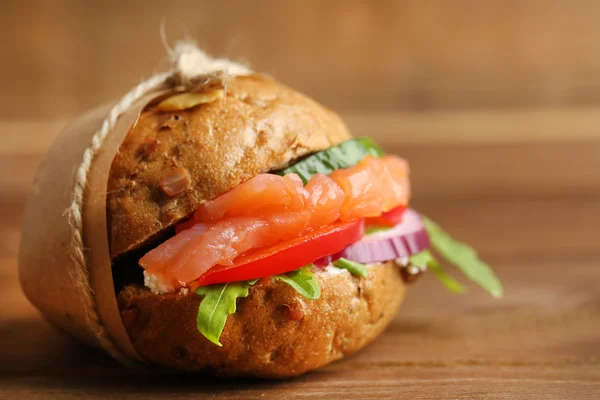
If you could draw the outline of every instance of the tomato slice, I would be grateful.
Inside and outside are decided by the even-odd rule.
[[[408,207],[406,206],[400,206],[382,214],[378,217],[366,218],[366,226],[388,226],[392,227],[400,223],[404,214]]]
[[[306,234],[294,239],[279,243],[271,247],[250,252],[240,256],[234,260],[233,265],[218,265],[214,267],[196,281],[199,286],[220,283],[241,281],[276,275],[295,270],[325,256],[339,252],[349,245],[361,239],[364,234],[364,219],[356,221],[332,224]]]

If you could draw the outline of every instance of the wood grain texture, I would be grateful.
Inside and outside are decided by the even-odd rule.
[[[20,220],[31,181],[43,147],[32,140],[0,153],[0,316],[0,398],[47,399],[153,398],[158,399],[195,398],[235,399],[293,398],[504,399],[598,399],[600,394],[600,293],[597,289],[600,276],[597,228],[600,224],[600,195],[597,185],[600,168],[600,142],[586,137],[541,141],[434,143],[396,140],[382,134],[378,136],[390,151],[406,156],[412,165],[416,208],[434,218],[455,235],[474,245],[496,269],[506,288],[506,297],[498,302],[471,285],[468,293],[459,297],[446,292],[430,274],[409,288],[408,298],[391,325],[378,340],[359,353],[298,379],[280,382],[246,380],[218,381],[205,377],[174,375],[169,376],[143,375],[123,368],[101,353],[74,342],[47,325],[19,291],[16,269]],[[0,122],[0,130],[26,132],[32,125]],[[481,131],[496,130],[496,118],[481,118]],[[35,132],[50,132],[58,126],[52,121],[37,124]],[[443,123],[430,125],[452,131],[460,128],[444,117]],[[383,134],[397,129],[383,118],[378,126]],[[561,125],[567,130],[569,124],[566,118]],[[420,115],[406,116],[418,120]]]
[[[0,65],[0,117],[25,117],[44,118],[77,113],[117,96],[165,64],[165,51],[160,39],[160,24],[164,21],[168,38],[172,41],[186,36],[194,38],[211,52],[247,61],[258,71],[266,72],[338,110],[367,111],[564,105],[569,104],[597,104],[600,100],[600,24],[600,2],[592,0],[548,1],[538,0],[371,0],[367,1],[319,0],[288,1],[258,0],[247,2],[199,0],[166,1],[162,0],[129,1],[113,0],[3,0],[0,4],[0,30],[3,38],[3,61]]]
[[[79,398],[93,399],[105,396],[124,398],[184,398],[205,395],[220,399],[238,398],[320,398],[327,396],[350,398],[396,398],[419,399],[448,398],[563,398],[593,399],[600,394],[600,340],[598,336],[600,297],[596,289],[599,276],[596,258],[581,257],[566,259],[540,256],[520,259],[504,256],[489,257],[506,286],[507,296],[501,301],[496,301],[474,288],[465,296],[454,296],[444,291],[432,276],[427,276],[410,289],[407,301],[396,318],[380,339],[356,355],[299,379],[285,382],[235,381],[218,382],[201,377],[139,375],[115,364],[104,355],[67,339],[43,322],[21,295],[14,271],[15,241],[3,252],[0,298],[4,307],[0,321],[0,398]],[[19,209],[3,207],[4,212],[18,215]],[[12,222],[8,232],[15,232],[19,227]],[[523,215],[517,211],[512,216],[517,218]],[[483,203],[471,210],[486,207]],[[481,232],[494,227],[488,224]]]
[[[179,2],[99,0],[5,0],[0,2],[0,33],[3,37],[0,88],[0,399],[138,399],[393,398],[404,399],[600,399],[600,235],[600,41],[600,1],[487,0],[301,1],[258,0],[250,2],[183,0]],[[415,207],[478,249],[495,268],[506,286],[506,298],[496,302],[475,287],[463,296],[450,295],[429,274],[409,289],[407,301],[383,337],[357,354],[299,379],[281,382],[243,380],[219,381],[206,377],[142,375],[119,366],[103,354],[74,342],[45,323],[20,292],[16,268],[21,216],[35,170],[55,133],[74,115],[119,96],[143,78],[167,66],[159,33],[162,20],[171,41],[190,35],[211,52],[242,60],[341,112],[354,134],[374,137],[389,150],[410,160]]]

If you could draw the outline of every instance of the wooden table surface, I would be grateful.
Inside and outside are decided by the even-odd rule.
[[[0,389],[1,399],[191,398],[326,398],[487,399],[600,399],[600,289],[600,109],[553,109],[537,112],[519,111],[349,116],[348,121],[355,134],[372,134],[390,150],[409,158],[413,172],[414,206],[433,218],[452,233],[475,246],[494,267],[506,287],[506,297],[496,301],[474,286],[465,295],[451,295],[429,274],[411,287],[405,304],[384,334],[361,352],[305,376],[284,382],[244,380],[220,381],[200,376],[148,376],[127,370],[99,352],[72,341],[45,323],[20,292],[16,268],[21,215],[34,171],[51,137],[65,121],[0,121],[3,145],[0,149]]]

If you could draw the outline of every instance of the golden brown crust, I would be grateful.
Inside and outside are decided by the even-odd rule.
[[[152,363],[187,371],[199,371],[224,376],[252,376],[272,378],[283,378],[300,375],[338,359],[362,347],[381,333],[394,316],[405,295],[405,288],[399,268],[392,262],[369,266],[369,278],[357,278],[346,271],[337,275],[320,272],[316,273],[322,290],[319,300],[307,300],[286,284],[278,280],[259,282],[250,288],[249,296],[237,300],[237,312],[229,317],[220,340],[224,347],[213,345],[197,331],[195,319],[201,297],[193,293],[185,294],[156,295],[139,286],[127,286],[119,295],[119,304],[124,322],[135,348],[141,357]]]
[[[167,112],[159,111],[156,106],[143,112],[134,128],[128,134],[112,164],[108,185],[108,208],[112,258],[133,249],[188,215],[200,204],[219,195],[256,175],[284,165],[305,154],[324,149],[349,137],[348,131],[338,116],[320,105],[279,83],[259,75],[234,78],[227,83],[225,96],[207,104],[203,104],[183,111]],[[178,186],[175,194],[165,189],[164,183],[169,182],[174,170],[191,181]]]

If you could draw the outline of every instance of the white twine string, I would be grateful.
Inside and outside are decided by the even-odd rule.
[[[132,105],[146,94],[159,89],[177,88],[190,89],[198,84],[199,80],[222,79],[227,76],[246,75],[251,72],[247,67],[224,59],[214,59],[190,42],[179,42],[169,56],[173,67],[171,71],[157,74],[144,81],[125,94],[109,112],[108,116],[104,120],[101,127],[92,138],[91,145],[83,152],[83,159],[76,171],[71,205],[68,210],[68,220],[71,227],[71,256],[75,264],[71,274],[75,286],[79,288],[85,305],[87,309],[87,323],[95,335],[100,345],[118,360],[124,363],[130,363],[110,336],[99,317],[96,302],[90,284],[83,239],[83,199],[87,183],[87,176],[95,155],[99,151],[108,135],[112,130],[119,117],[129,109]]]

